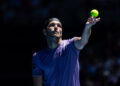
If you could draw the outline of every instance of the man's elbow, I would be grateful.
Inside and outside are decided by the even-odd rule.
[[[87,41],[84,41],[83,43],[84,47],[88,42],[88,39]]]
[[[88,42],[89,41],[83,41],[80,45],[79,49],[82,50]]]
[[[82,50],[87,43],[89,41],[76,40],[78,41],[73,42],[75,43],[75,47],[80,50]]]

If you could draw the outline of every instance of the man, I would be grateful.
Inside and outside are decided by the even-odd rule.
[[[32,73],[34,84],[34,86],[80,86],[79,81],[79,54],[80,52],[84,47],[87,43],[91,33],[91,27],[97,23],[99,20],[100,22],[100,18],[95,18],[91,17],[87,20],[82,36],[80,37],[74,37],[70,39],[62,40],[62,25],[59,19],[55,18],[51,18],[45,23],[46,27],[46,28],[43,29],[43,34],[45,35],[47,42],[48,47],[43,49],[42,50],[38,52],[33,54],[32,63]]]

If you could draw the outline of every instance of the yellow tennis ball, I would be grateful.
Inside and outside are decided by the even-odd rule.
[[[96,9],[94,9],[90,11],[90,15],[93,17],[97,17],[99,14],[98,10]]]

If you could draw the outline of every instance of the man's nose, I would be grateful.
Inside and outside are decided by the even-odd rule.
[[[56,24],[55,27],[56,32],[58,29]]]
[[[57,25],[55,25],[55,28],[57,28]]]

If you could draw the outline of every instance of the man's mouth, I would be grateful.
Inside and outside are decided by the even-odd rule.
[[[54,32],[54,34],[58,34],[58,32]]]

